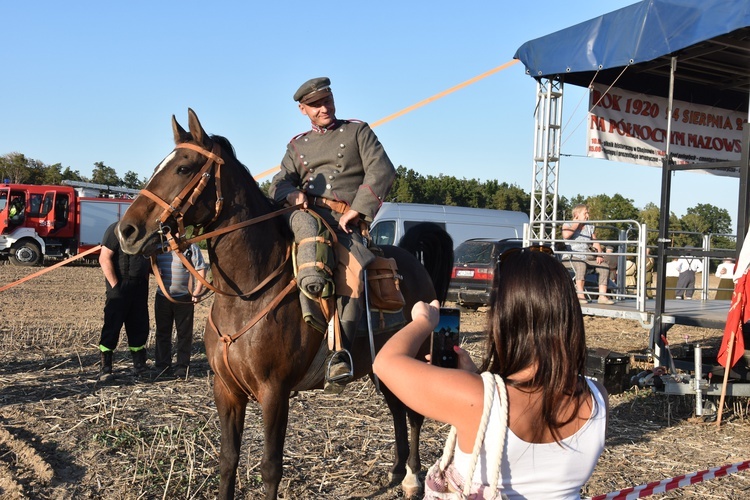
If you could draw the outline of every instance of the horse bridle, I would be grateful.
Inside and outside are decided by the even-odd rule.
[[[175,150],[180,149],[188,149],[198,152],[207,158],[206,162],[200,170],[174,199],[169,203],[145,188],[139,192],[165,209],[156,220],[160,228],[160,233],[169,232],[165,222],[171,215],[178,224],[178,234],[185,235],[183,219],[186,211],[195,204],[198,198],[202,193],[211,178],[211,170],[216,164],[215,180],[216,194],[215,211],[213,219],[208,224],[217,219],[223,207],[220,178],[221,174],[221,165],[225,164],[221,156],[221,147],[215,142],[211,151],[191,143],[180,143],[175,146]]]
[[[291,247],[287,247],[286,257],[278,267],[249,292],[242,294],[226,292],[215,287],[196,271],[183,252],[190,244],[223,234],[267,220],[298,208],[299,206],[288,207],[257,217],[187,239],[183,239],[185,233],[183,219],[186,211],[195,204],[198,198],[203,192],[211,177],[211,168],[216,165],[215,181],[216,189],[216,200],[213,218],[205,226],[217,220],[223,207],[223,198],[221,193],[220,168],[225,162],[220,156],[222,148],[215,142],[211,151],[191,143],[176,144],[175,149],[185,148],[195,151],[205,156],[207,160],[201,169],[173,200],[170,204],[144,187],[140,192],[164,209],[156,221],[159,225],[159,233],[162,239],[162,250],[166,252],[166,246],[177,254],[183,264],[193,277],[199,281],[209,290],[227,296],[250,297],[266,286],[269,282],[282,273],[291,252]],[[158,283],[165,297],[176,303],[166,291],[160,279],[155,259],[152,256],[152,267]],[[164,223],[171,215],[176,221],[179,227],[176,236],[171,233],[169,226]]]

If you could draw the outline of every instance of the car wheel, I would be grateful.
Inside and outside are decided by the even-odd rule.
[[[36,266],[41,262],[42,258],[41,248],[36,242],[27,240],[17,243],[14,247],[9,257],[12,264],[19,266]]]

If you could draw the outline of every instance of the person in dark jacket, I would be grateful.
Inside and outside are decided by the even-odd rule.
[[[129,255],[123,252],[115,232],[117,223],[113,223],[104,232],[99,262],[105,278],[106,298],[104,309],[104,320],[99,343],[101,354],[101,366],[99,374],[99,381],[110,381],[113,377],[113,353],[119,341],[120,332],[124,324],[133,361],[134,374],[137,376],[145,373],[147,356],[145,347],[149,333],[148,296],[149,287],[148,280],[149,262],[141,255]]]
[[[395,169],[378,139],[367,123],[355,120],[342,120],[335,117],[336,110],[329,78],[313,78],[301,85],[293,96],[300,110],[311,121],[311,129],[293,138],[288,145],[278,174],[272,179],[269,194],[276,202],[313,207],[336,232],[339,243],[345,246],[363,269],[375,258],[362,241],[360,223],[370,224],[379,210],[395,179]],[[343,340],[350,347],[363,309],[356,298],[338,298],[337,307],[341,322]],[[315,258],[314,245],[306,245],[313,250],[305,250],[305,245],[300,245],[297,259],[300,271],[298,282],[304,293],[312,297],[322,292],[323,285],[311,276],[309,285],[304,284],[308,277],[302,272],[314,266],[303,266]],[[297,243],[316,235],[317,224],[308,213],[295,210],[288,219]],[[327,380],[344,384],[352,377],[348,356],[332,356]]]

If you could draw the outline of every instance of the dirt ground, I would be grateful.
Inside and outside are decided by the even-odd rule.
[[[198,305],[193,361],[187,380],[161,377],[138,381],[127,373],[131,365],[123,341],[115,354],[117,381],[108,385],[97,385],[98,358],[97,343],[101,325],[104,290],[103,278],[97,266],[76,265],[59,269],[0,294],[0,498],[68,499],[215,498],[218,485],[218,451],[220,431],[211,391],[213,380],[203,350],[202,333],[209,303]],[[292,399],[281,492],[282,498],[348,498],[401,499],[400,489],[388,485],[387,477],[392,458],[393,435],[389,412],[369,381],[352,382],[342,396],[329,396],[317,391],[303,393]],[[728,400],[722,428],[693,417],[694,398],[654,394],[650,389],[633,389],[610,397],[611,411],[606,449],[583,493],[591,496],[750,459],[750,425],[746,399]],[[586,318],[588,345],[631,354],[644,354],[649,333],[637,323],[622,319]],[[262,498],[259,464],[262,445],[261,418],[257,405],[249,405],[239,470],[238,497]],[[671,491],[657,498],[748,498],[750,488],[750,472],[746,471]],[[436,460],[449,429],[428,419],[423,428],[421,450],[424,469]],[[676,326],[669,333],[673,343],[700,342],[714,351],[720,341],[721,331]],[[462,330],[466,347],[477,356],[486,312],[463,312]],[[0,264],[0,287],[37,270]],[[649,365],[632,365],[632,374]]]

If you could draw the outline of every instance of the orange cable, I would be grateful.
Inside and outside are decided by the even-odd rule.
[[[371,124],[372,128],[376,127],[434,101],[463,88],[480,80],[509,67],[519,62],[519,60],[515,59],[464,82],[432,96],[402,110],[377,121]]]
[[[31,274],[14,282],[8,284],[4,286],[0,287],[0,292],[1,292],[21,284],[27,281],[42,275],[52,270],[65,265],[73,261],[95,252],[101,249],[101,245],[98,245],[92,248],[51,266]]]

